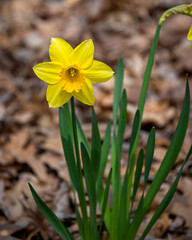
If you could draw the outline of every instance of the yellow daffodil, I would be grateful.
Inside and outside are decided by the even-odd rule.
[[[188,40],[191,40],[192,42],[192,27],[191,25],[189,32],[188,33],[188,37],[187,35]],[[191,45],[192,47],[192,43],[191,41]]]
[[[94,97],[92,84],[108,81],[113,75],[112,69],[107,65],[99,61],[93,59],[94,52],[94,48],[93,41],[90,39],[84,41],[80,44],[74,49],[65,41],[59,38],[52,38],[51,43],[49,49],[49,53],[51,62],[46,62],[35,65],[33,69],[35,73],[41,80],[45,81],[48,85],[46,96],[49,106],[53,108],[58,107],[62,105],[68,101],[73,96],[77,99],[85,104],[90,105],[94,105],[95,98]]]

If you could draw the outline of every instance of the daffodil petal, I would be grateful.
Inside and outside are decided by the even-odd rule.
[[[192,41],[192,27],[192,25],[189,30],[187,38],[189,38],[187,39]],[[191,43],[190,47],[191,45],[192,47],[192,42]]]
[[[42,80],[50,84],[55,84],[59,82],[60,80],[59,74],[62,68],[62,67],[59,63],[51,62],[43,62],[45,63],[40,63],[34,66],[33,69],[36,75]]]
[[[83,69],[85,69],[89,67],[92,63],[93,62],[94,48],[93,41],[90,39],[84,41],[75,48],[72,54],[71,59],[72,63]]]
[[[93,91],[93,88],[91,82],[87,79],[85,79],[85,82],[82,88],[78,93],[74,92],[72,94],[76,99],[84,103],[84,104],[91,105],[91,106],[94,105],[95,99]]]
[[[112,77],[114,73],[110,67],[104,63],[96,60],[93,60],[91,67],[83,71],[85,77],[89,79],[90,80],[92,84],[101,83],[99,82],[104,82],[108,81]]]
[[[53,38],[52,37],[51,42],[49,49],[49,54],[51,61],[56,62],[58,62],[62,64],[62,66],[66,67],[70,65],[71,64],[70,60],[72,52],[73,52],[73,48],[64,40],[59,38]]]
[[[59,84],[55,84],[53,85],[49,84],[47,89],[46,96],[49,106],[49,107],[54,108],[61,106],[65,103],[70,99],[72,95],[71,94],[66,92],[67,91],[62,90],[62,86],[58,83]]]

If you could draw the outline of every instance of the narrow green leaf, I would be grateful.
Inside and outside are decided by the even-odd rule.
[[[114,188],[117,176],[118,174],[120,177],[120,167],[121,155],[123,140],[125,128],[127,120],[127,110],[126,112],[127,104],[127,98],[125,89],[124,89],[121,100],[120,109],[120,114],[118,127],[117,134],[117,139],[116,136],[116,132],[114,132],[112,146],[112,157],[111,159],[113,172],[112,177],[112,185],[113,195],[115,191],[115,189]],[[122,181],[119,181],[119,186],[116,187],[120,188],[121,182]]]
[[[73,193],[75,201],[74,206],[75,204],[75,209],[76,217],[79,229],[79,232],[82,239],[83,239],[85,235],[84,230],[83,219],[81,217],[78,207],[75,193],[74,191]]]
[[[161,185],[165,179],[175,162],[182,146],[186,132],[188,124],[190,108],[190,96],[188,80],[187,78],[185,97],[181,113],[178,124],[170,145],[167,152],[157,173],[155,176],[153,181],[147,193],[143,203],[144,207],[142,212],[137,210],[135,214],[135,216],[131,224],[130,230],[130,234],[131,234],[130,240],[134,239],[140,224],[149,208],[151,204]]]
[[[101,157],[100,166],[98,174],[97,183],[96,190],[97,188],[97,196],[101,196],[102,192],[102,187],[101,189],[102,183],[102,181],[106,165],[108,157],[110,147],[111,137],[111,121],[109,121],[107,127],[105,134],[105,136],[103,142],[101,153]]]
[[[72,236],[68,230],[60,221],[57,217],[51,210],[41,199],[36,192],[30,183],[29,182],[29,186],[32,193],[34,199],[38,207],[44,216],[49,222],[59,235],[65,240],[74,240],[73,236]]]
[[[130,229],[132,226],[130,223],[130,218],[131,218],[130,216],[126,223],[124,227],[123,238],[120,240],[129,239],[134,240],[132,232],[131,233]],[[144,202],[144,195],[142,194],[137,210],[138,211],[142,211]],[[137,222],[137,225],[139,220],[138,218],[134,220]]]
[[[155,145],[155,128],[153,127],[150,132],[149,135],[146,148],[145,165],[144,182],[144,186],[143,190],[144,192],[148,179],[149,173],[150,171],[153,158],[154,151]]]
[[[59,121],[61,137],[65,156],[69,172],[72,185],[72,187],[74,186],[78,194],[79,199],[82,212],[84,225],[83,226],[83,233],[88,236],[89,236],[90,230],[89,232],[88,218],[87,213],[86,204],[83,186],[82,180],[81,167],[79,163],[77,167],[74,154],[73,140],[72,138],[74,137],[72,125],[72,121],[70,115],[68,107],[65,103],[64,107],[59,109]],[[73,120],[74,118],[74,112],[73,114]]]
[[[128,170],[129,166],[129,165],[134,166],[135,159],[137,148],[140,130],[141,128],[141,124],[144,106],[147,92],[148,88],[149,81],[154,60],[155,52],[157,47],[159,35],[161,28],[161,24],[158,24],[154,39],[152,45],[146,68],[143,82],[141,90],[139,102],[138,106],[139,114],[140,114],[139,119],[138,127],[137,129],[136,136],[134,136],[133,141],[130,141],[129,156],[129,158],[127,170]],[[133,169],[130,169],[129,172],[129,179],[127,194],[127,205],[129,206],[130,201],[130,197],[132,184],[133,173]],[[133,129],[134,130],[135,130],[134,126]],[[130,162],[132,161],[133,163]]]
[[[77,124],[77,128],[78,138],[80,143],[83,142],[89,155],[90,157],[91,155],[91,149],[88,141],[86,136],[85,135],[80,123],[77,117],[76,119]]]
[[[102,204],[101,215],[100,224],[100,228],[99,232],[101,233],[103,222],[106,211],[108,197],[109,193],[110,183],[111,183],[112,169],[111,169],[108,176],[105,190],[104,195],[104,196]]]
[[[133,123],[132,131],[130,140],[129,149],[129,161],[130,163],[130,158],[133,148],[134,144],[136,140],[137,133],[139,129],[140,116],[140,112],[138,108],[137,111],[136,111]],[[136,153],[135,151],[134,153]],[[129,166],[129,163],[128,164]]]
[[[73,135],[72,122],[71,115],[69,110],[69,106],[68,103],[66,103],[60,108],[62,108],[64,113],[65,117],[66,124],[68,128],[68,131],[70,135],[71,140],[73,141]]]
[[[139,123],[138,125],[138,129],[136,135],[132,144],[130,144],[129,159],[132,151],[133,151],[133,154],[136,155],[137,148],[139,136],[140,131],[143,112],[145,101],[147,93],[152,68],[154,60],[156,50],[158,42],[158,40],[161,28],[161,24],[158,24],[154,38],[151,49],[147,64],[146,70],[145,71],[144,78],[140,94],[140,100],[139,98],[138,108],[140,115]],[[135,147],[132,149],[133,145]],[[128,164],[129,166],[129,163]]]
[[[68,116],[66,111],[67,107],[65,108],[60,108],[59,111],[59,121],[61,137],[66,160],[70,176],[72,184],[73,184],[77,191],[79,190],[79,186],[77,172],[77,166],[76,166],[74,153],[73,146],[72,142],[71,135],[69,132],[69,126],[67,123],[67,119],[69,119],[69,116]]]
[[[121,240],[122,238],[127,217],[128,214],[127,214],[129,207],[127,205],[127,191],[128,179],[128,175],[126,171],[126,175],[125,173],[123,184],[120,190],[120,194],[119,209],[117,217],[118,221],[118,239]]]
[[[111,168],[113,169],[112,176],[112,191],[114,195],[115,187],[116,183],[115,185],[116,180],[119,170],[120,166],[120,162],[118,160],[118,156],[117,143],[116,134],[114,130],[113,132],[112,142],[111,153]]]
[[[92,106],[92,137],[91,154],[91,163],[93,167],[94,170],[93,173],[92,173],[95,180],[95,182],[96,182],[100,165],[101,151],[101,142],[100,135],[98,127],[98,125],[94,109]]]
[[[128,172],[128,167],[124,177],[123,184],[121,189],[121,193],[119,206],[118,225],[118,233],[119,239],[121,239],[123,235],[125,224],[126,223],[129,212],[129,204],[131,191],[132,185],[132,181],[134,166],[134,161],[135,155],[131,155],[131,160],[132,158],[129,171],[130,170],[129,175]],[[137,111],[134,118],[133,126],[130,143],[130,147],[129,152],[131,152],[131,148],[132,149],[138,128],[139,120],[139,110],[137,110]],[[124,111],[126,111],[125,108],[124,106]],[[128,197],[129,194],[129,199]]]
[[[102,147],[101,155],[101,159],[99,172],[97,181],[96,190],[96,195],[98,200],[99,198],[100,207],[102,207],[102,204],[104,196],[104,188],[102,182],[103,177],[107,161],[110,147],[111,137],[111,121],[109,121],[107,127]],[[105,220],[105,224],[107,228],[108,229],[109,229],[111,218],[111,213],[108,202],[107,204],[104,218]]]
[[[114,132],[112,146],[112,167],[113,171],[112,176],[112,181],[113,199],[112,212],[111,216],[110,235],[111,240],[113,240],[117,238],[118,237],[119,227],[120,218],[121,216],[119,212],[122,208],[120,208],[121,200],[121,188],[122,190],[121,183],[120,165],[121,157],[121,153],[123,141],[124,133],[125,128],[127,119],[127,111],[126,113],[127,102],[126,91],[124,90],[122,94],[120,109],[120,115],[118,128],[117,133],[117,140],[116,137],[116,132]]]
[[[83,178],[82,173],[80,156],[79,151],[79,145],[77,131],[77,126],[75,110],[74,97],[72,97],[71,100],[71,105],[72,123],[73,131],[75,150],[76,156],[76,160],[77,164],[76,165],[78,184],[79,184],[78,195],[80,203],[82,213],[83,217],[84,229],[85,239],[87,239],[91,238],[91,235],[89,223],[88,219],[86,202],[85,197],[85,193],[83,183]]]
[[[133,177],[134,172],[135,160],[135,155],[132,151],[130,158],[129,172],[126,172],[127,178],[127,189],[126,191],[127,195],[126,200],[127,198],[126,207],[126,219],[128,218],[130,206],[131,191],[132,187]]]
[[[95,182],[93,178],[93,173],[94,171],[91,164],[91,161],[88,154],[86,149],[83,143],[81,143],[81,150],[83,165],[85,179],[86,183],[87,191],[89,199],[90,209],[90,218],[91,226],[92,232],[91,230],[92,239],[97,239],[97,235],[98,233],[97,229],[96,212],[96,187]]]
[[[90,203],[90,206],[91,204],[93,208],[94,207],[96,206],[96,189],[93,178],[93,171],[94,171],[91,164],[91,161],[88,154],[86,149],[83,143],[81,143],[81,149],[83,165],[84,173],[87,189],[88,194]]]
[[[145,101],[148,88],[150,76],[151,76],[151,72],[154,60],[154,58],[158,42],[160,30],[161,30],[161,24],[158,24],[154,38],[151,49],[147,64],[146,70],[145,71],[144,78],[141,91],[140,96],[138,107],[138,108],[140,111],[141,118],[140,119],[140,124],[141,122]]]
[[[188,81],[187,79],[185,97],[182,110],[176,130],[173,137],[170,145],[161,165],[150,187],[145,200],[147,203],[147,205],[149,205],[158,191],[161,184],[164,180],[173,166],[181,149],[183,143],[187,128],[188,124],[190,108],[190,95]]]
[[[140,114],[138,109],[135,114],[131,136],[130,141],[129,152],[129,156],[128,163],[125,176],[123,182],[123,193],[122,198],[124,199],[123,202],[126,201],[125,205],[125,210],[126,211],[122,212],[122,221],[127,221],[127,218],[129,213],[129,209],[131,194],[132,185],[134,170],[135,161],[135,157],[136,151],[131,150],[136,148],[136,141],[135,141],[139,125],[140,118]],[[123,225],[122,223],[121,226]],[[126,197],[125,195],[126,193]]]
[[[126,90],[124,89],[123,91],[121,103],[120,110],[120,114],[118,127],[117,138],[118,155],[118,159],[120,163],[121,155],[122,148],[124,133],[127,120],[127,101]]]
[[[118,110],[120,102],[121,95],[123,83],[124,67],[123,58],[120,58],[117,66],[115,82],[114,93],[113,110],[113,117],[114,131],[116,131],[117,117]]]
[[[133,204],[133,203],[135,199],[136,194],[138,189],[139,184],[142,171],[143,161],[143,149],[141,149],[138,156],[137,165],[135,175],[133,190],[132,199],[132,206]]]
[[[120,190],[122,188],[118,187],[120,186],[121,177],[118,171],[114,184],[113,200],[112,207],[111,219],[110,234],[110,240],[114,240],[118,239],[118,224],[119,220],[118,216],[119,208]],[[113,169],[112,170],[113,172]]]
[[[118,173],[120,165],[119,167],[118,155],[116,130],[117,122],[118,109],[120,104],[122,91],[123,81],[124,71],[124,67],[123,58],[120,58],[117,67],[116,74],[114,91],[113,110],[113,136],[112,140],[111,159],[111,166],[113,170],[112,175],[112,188],[113,194],[115,190],[114,190],[116,183],[116,178],[119,173]]]
[[[72,97],[71,100],[71,106],[72,122],[72,127],[73,131],[74,143],[76,156],[77,164],[78,173],[80,176],[80,180],[79,178],[80,182],[82,178],[81,169],[80,159],[79,148],[79,144],[77,132],[77,124],[75,110],[74,97]]]
[[[187,161],[192,153],[192,145],[183,163],[175,180],[167,193],[157,209],[155,213],[148,224],[140,239],[140,240],[144,240],[144,239],[152,227],[158,219],[162,213],[168,205],[173,197],[173,196],[175,192],[181,175],[183,168],[185,165]]]

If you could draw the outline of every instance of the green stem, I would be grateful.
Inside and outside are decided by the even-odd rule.
[[[79,169],[79,166],[81,166],[80,161],[79,147],[78,140],[77,132],[76,119],[75,110],[74,101],[74,97],[72,97],[71,100],[71,106],[72,120],[73,132],[74,140],[75,148],[77,163]]]
[[[133,174],[135,159],[138,143],[139,135],[141,127],[142,118],[144,106],[148,88],[150,78],[151,74],[152,66],[153,66],[154,58],[158,42],[159,35],[161,27],[161,24],[158,24],[154,39],[152,45],[148,61],[147,66],[145,72],[144,78],[141,90],[139,102],[138,107],[140,114],[139,124],[137,133],[134,144],[133,145],[132,153],[130,155],[130,160],[132,163],[129,170],[129,175],[131,179],[130,180],[128,186],[128,207],[130,202],[131,189],[133,178]]]
[[[83,178],[81,168],[81,164],[79,151],[79,147],[77,131],[76,118],[75,112],[74,97],[72,97],[71,100],[71,107],[72,121],[73,133],[75,148],[77,165],[77,169],[79,184],[79,189],[78,194],[82,212],[83,216],[84,228],[84,239],[87,240],[91,239],[91,235],[90,231],[88,218],[86,205],[84,189],[83,184]]]
[[[148,61],[147,66],[145,72],[144,78],[141,91],[140,96],[138,107],[138,108],[140,112],[140,125],[137,137],[138,137],[140,130],[142,118],[144,106],[147,92],[150,78],[151,74],[152,66],[153,66],[154,58],[158,42],[160,30],[161,30],[161,24],[158,24],[157,27],[154,39],[152,45]]]

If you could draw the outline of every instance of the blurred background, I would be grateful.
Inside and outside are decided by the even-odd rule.
[[[178,4],[191,3],[191,1],[175,0],[59,0],[0,0],[0,240],[60,239],[38,211],[30,194],[27,182],[31,182],[38,193],[55,212],[78,240],[77,225],[74,212],[73,197],[71,193],[69,177],[63,155],[59,132],[58,119],[58,109],[49,109],[45,96],[47,84],[36,77],[32,69],[35,64],[45,61],[49,61],[48,51],[51,37],[59,37],[65,39],[74,47],[85,39],[92,38],[95,46],[95,59],[105,62],[115,71],[119,57],[123,57],[125,66],[124,79],[124,87],[127,92],[128,103],[127,114],[127,126],[124,140],[122,158],[122,176],[126,170],[128,144],[131,132],[132,120],[137,107],[143,77],[151,45],[159,18],[164,11]],[[177,124],[184,96],[185,88],[186,73],[189,73],[190,87],[192,92],[191,72],[192,68],[192,49],[187,38],[188,31],[192,23],[191,17],[177,15],[170,18],[163,24],[148,93],[139,143],[140,147],[145,147],[149,131],[152,126],[156,126],[156,148],[149,184],[158,168],[167,149]],[[189,159],[184,170],[175,196],[171,203],[150,233],[151,238],[182,240],[192,240],[192,159]],[[112,111],[114,82],[113,78],[106,83],[95,85],[94,89],[96,101],[95,108],[102,139],[108,119],[112,119]],[[188,151],[192,141],[192,110],[189,125],[184,145],[175,165],[167,180],[162,186],[140,230],[144,228],[167,191]],[[89,141],[91,141],[91,108],[76,101],[76,110]],[[106,173],[111,165],[108,163]],[[142,191],[142,180],[140,186]]]

